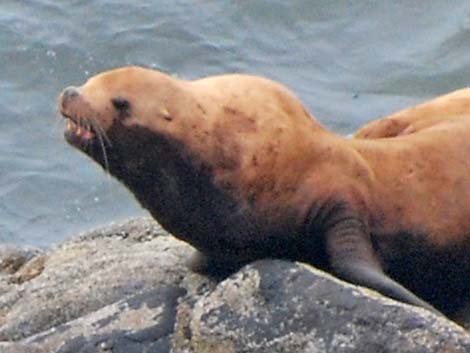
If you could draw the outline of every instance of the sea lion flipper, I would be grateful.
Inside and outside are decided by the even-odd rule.
[[[326,233],[326,244],[331,270],[339,277],[349,282],[375,290],[384,295],[397,300],[425,308],[435,313],[443,315],[429,304],[415,295],[410,291],[389,277],[384,273],[380,264],[377,258],[368,234],[364,230],[364,226],[359,220],[353,219],[344,219],[329,229]]]
[[[241,268],[246,262],[239,261],[213,257],[196,250],[188,259],[186,262],[186,266],[193,272],[210,277],[217,280],[221,280],[227,277],[235,272]]]
[[[423,300],[419,298],[407,289],[392,279],[382,272],[370,267],[369,264],[354,263],[351,260],[346,267],[340,270],[335,270],[335,272],[338,276],[355,284],[361,285],[377,291],[382,294],[399,301],[425,308],[437,314],[442,315],[439,311]]]

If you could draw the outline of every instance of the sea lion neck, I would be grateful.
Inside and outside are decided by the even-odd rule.
[[[114,146],[109,158],[109,172],[124,184],[134,195],[141,205],[151,213],[166,229],[175,234],[187,234],[192,224],[189,216],[196,210],[203,207],[199,204],[206,199],[208,194],[215,195],[216,193],[210,178],[210,168],[177,140],[167,135],[154,132],[142,127],[127,128],[119,146]]]

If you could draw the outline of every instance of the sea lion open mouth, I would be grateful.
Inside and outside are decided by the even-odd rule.
[[[101,135],[103,131],[99,128],[98,122],[93,119],[88,103],[84,101],[79,88],[69,87],[63,91],[59,99],[60,113],[67,121],[65,131],[66,140],[73,145],[82,149],[83,149],[93,143],[96,138],[102,138]]]
[[[67,141],[73,145],[83,149],[93,144],[97,136],[96,130],[92,121],[84,119],[76,119],[66,114],[62,113],[62,116],[67,120],[66,125],[65,133],[64,134]]]
[[[82,122],[83,121],[78,122],[69,116],[63,115],[67,119],[66,128],[66,133],[75,137],[83,141],[88,141],[93,139],[96,137],[96,133],[91,123],[86,121]]]
[[[61,111],[62,116],[67,120],[64,135],[65,138],[68,143],[94,158],[99,163],[106,169],[108,169],[107,151],[106,150],[111,144],[104,130],[100,127],[99,123],[91,119],[84,119],[86,118],[76,119]]]

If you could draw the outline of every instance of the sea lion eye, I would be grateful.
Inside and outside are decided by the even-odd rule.
[[[124,98],[120,97],[115,97],[117,98],[113,98],[111,101],[114,107],[118,110],[122,112],[129,110],[130,106],[130,105],[129,101]]]

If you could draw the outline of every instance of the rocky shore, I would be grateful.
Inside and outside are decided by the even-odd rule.
[[[224,280],[217,281],[188,271],[184,264],[194,250],[166,233],[149,218],[138,218],[87,233],[47,251],[6,245],[0,246],[0,353],[87,352],[140,353],[265,352],[341,353],[358,352],[434,352],[463,353],[470,352],[470,334],[455,323],[421,309],[395,302],[369,290],[347,284],[307,265],[277,260],[262,260],[249,265]]]

